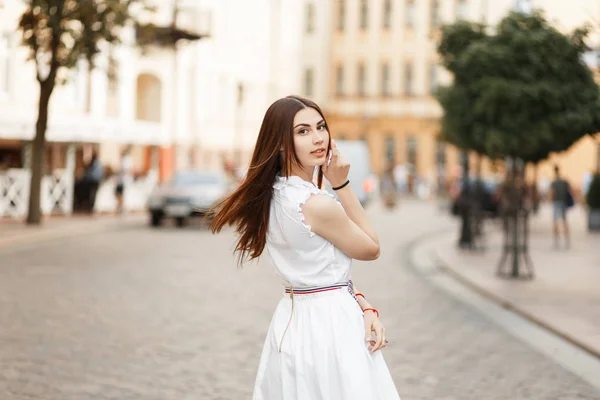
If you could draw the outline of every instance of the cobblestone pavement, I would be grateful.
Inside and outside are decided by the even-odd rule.
[[[271,315],[281,294],[280,284],[265,260],[238,270],[231,252],[234,237],[229,232],[216,237],[200,227],[151,229],[138,224],[118,230],[42,243],[35,247],[0,250],[0,400],[50,399],[54,400],[125,399],[250,399],[259,355]],[[354,282],[380,310],[392,341],[384,353],[403,400],[588,399],[600,399],[600,393],[569,372],[518,341],[474,311],[432,287],[404,264],[403,246],[419,234],[450,224],[427,204],[402,202],[398,211],[391,213],[374,210],[374,220],[382,238],[383,256],[374,263],[355,263]]]

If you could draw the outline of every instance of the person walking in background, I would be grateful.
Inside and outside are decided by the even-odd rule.
[[[593,171],[586,171],[584,174],[582,182],[582,194],[584,197],[587,196],[588,191],[592,181],[594,175]]]
[[[124,194],[126,186],[131,182],[132,160],[129,147],[123,151],[121,155],[119,170],[117,177],[117,180],[115,188],[115,194],[117,202],[117,213],[121,214],[125,211],[124,202]]]
[[[391,209],[395,208],[397,203],[398,189],[394,173],[394,167],[391,163],[385,170],[381,178],[381,194],[384,204],[386,208]]]
[[[554,166],[555,178],[550,187],[550,193],[553,206],[553,227],[554,245],[556,249],[559,245],[560,239],[559,221],[561,221],[563,226],[563,231],[565,242],[567,249],[570,245],[570,236],[567,218],[567,211],[569,207],[573,205],[573,200],[569,183],[560,176],[560,170],[558,166]]]
[[[296,96],[289,96],[278,100],[269,107],[263,120],[247,175],[234,192],[216,207],[210,228],[215,234],[227,225],[235,225],[239,234],[236,249],[240,255],[240,261],[257,259],[266,249],[274,268],[285,284],[283,295],[274,312],[261,355],[253,395],[253,400],[323,400],[327,399],[362,400],[400,400],[381,350],[387,345],[386,332],[377,312],[351,282],[351,259],[372,260],[378,258],[380,250],[378,237],[349,183],[348,176],[350,165],[343,158],[329,134],[327,123],[320,108],[312,101]],[[327,179],[338,195],[338,199],[323,189],[323,178]]]
[[[90,213],[94,213],[94,208],[96,196],[100,183],[104,176],[103,168],[96,153],[94,152],[89,163],[86,167],[83,176],[75,182],[74,194],[75,196],[75,203],[78,209],[85,210]]]

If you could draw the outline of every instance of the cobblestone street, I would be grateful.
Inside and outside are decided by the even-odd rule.
[[[271,315],[283,290],[266,259],[238,270],[231,254],[234,239],[231,231],[215,236],[202,227],[152,229],[136,221],[108,231],[0,249],[0,400],[172,399],[177,400],[250,399],[258,360]],[[453,227],[457,224],[428,204],[403,200],[398,210],[390,213],[375,208],[371,211],[382,242],[382,256],[374,263],[355,262],[354,281],[380,311],[391,342],[384,354],[403,400],[475,400],[542,399],[547,400],[600,399],[600,391],[510,335],[482,315],[430,285],[406,264],[406,245],[420,234]]]

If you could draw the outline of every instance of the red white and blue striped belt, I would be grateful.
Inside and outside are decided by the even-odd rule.
[[[330,291],[347,289],[354,299],[358,301],[355,295],[352,281],[350,280],[346,282],[337,283],[330,285],[323,286],[305,287],[297,287],[291,286],[285,288],[285,293],[290,295],[292,303],[289,321],[282,335],[281,339],[279,343],[279,351],[281,354],[282,348],[283,340],[290,325],[294,312],[294,295],[302,295],[313,294]]]
[[[356,298],[354,292],[353,284],[351,280],[350,281],[337,283],[330,285],[321,286],[305,287],[297,287],[291,286],[285,288],[285,294],[295,295],[312,294],[336,290],[340,290],[346,288],[353,297]]]

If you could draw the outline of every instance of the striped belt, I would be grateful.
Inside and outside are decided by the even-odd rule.
[[[343,289],[347,287],[349,292],[354,296],[354,293],[352,281],[351,280],[347,282],[342,282],[330,285],[323,286],[303,287],[285,287],[285,294],[295,295],[312,294],[323,292]]]
[[[299,295],[315,294],[318,293],[336,290],[341,290],[346,288],[355,300],[357,300],[354,290],[352,281],[350,280],[346,282],[337,283],[330,285],[323,286],[305,287],[297,287],[291,286],[285,288],[285,293],[290,295],[290,299],[292,300],[292,306],[289,320],[287,325],[282,335],[279,345],[279,351],[281,354],[282,348],[283,340],[290,325],[294,312],[294,296]]]

